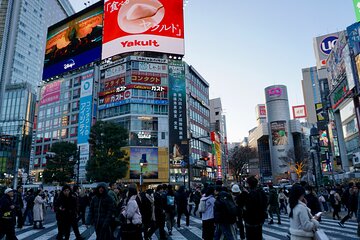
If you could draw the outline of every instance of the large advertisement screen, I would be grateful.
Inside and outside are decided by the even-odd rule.
[[[286,121],[275,121],[270,123],[271,134],[272,136],[272,142],[273,146],[286,145],[288,144],[288,137]]]
[[[47,79],[51,77],[77,68],[100,59],[101,55],[101,51],[103,23],[103,8],[99,3],[61,22],[50,27],[48,31],[45,53],[44,67],[43,74],[43,79]]]
[[[143,179],[157,179],[158,177],[158,149],[156,148],[141,148],[143,147],[133,148],[134,147],[130,148],[130,179],[140,179],[140,174],[142,174]],[[141,167],[139,162],[143,162],[143,166]]]
[[[112,56],[123,53],[137,51],[144,51],[161,52],[175,54],[184,55],[184,30],[183,7],[183,0],[128,0],[124,1],[114,0],[105,0],[104,13],[104,34],[103,39],[102,60]]]
[[[185,71],[185,66],[181,61],[177,62],[169,62],[169,155],[170,163],[174,165],[179,165],[183,162],[189,160],[189,151],[187,137],[187,131],[186,108],[186,94]]]

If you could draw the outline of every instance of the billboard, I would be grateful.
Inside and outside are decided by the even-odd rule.
[[[266,118],[266,108],[265,104],[258,104],[256,107],[256,115],[257,119],[262,118]]]
[[[188,161],[189,152],[187,136],[187,129],[186,106],[186,89],[185,72],[185,68],[184,64],[180,61],[173,61],[169,63],[169,106],[169,155],[170,163],[174,164],[178,164],[184,161]]]
[[[287,91],[286,86],[282,85],[274,85],[269,87],[268,87],[265,89],[266,101],[267,102],[274,100],[288,100],[287,93]]]
[[[140,179],[140,175],[142,171],[143,180],[144,179],[157,179],[158,177],[158,149],[156,148],[131,147],[130,150],[130,179]],[[144,163],[144,164],[141,170],[140,161]]]
[[[324,121],[325,119],[325,117],[326,113],[322,103],[316,103],[315,106],[316,117],[318,122],[320,121]]]
[[[327,59],[332,49],[334,48],[338,38],[339,32],[335,32],[337,33],[333,33],[321,36],[314,38],[314,49],[316,60],[316,64],[318,69],[319,69],[326,66]]]
[[[360,0],[353,0],[354,10],[355,10],[356,22],[359,22],[360,20]]]
[[[79,112],[78,135],[78,144],[88,143],[88,142],[90,131],[92,120],[92,110],[93,90],[93,86],[94,74],[93,70],[85,72],[81,75],[81,80],[80,103]]]
[[[61,86],[61,84],[62,80],[59,80],[52,82],[45,85],[41,90],[41,99],[39,104],[40,106],[45,105],[52,103],[57,102],[60,100]]]
[[[286,145],[288,144],[288,141],[286,121],[275,121],[270,123],[271,134],[272,138],[272,144],[273,146]]]
[[[104,7],[104,29],[102,55],[103,59],[119,54],[136,51],[144,51],[161,52],[182,55],[184,55],[184,30],[183,7],[183,0],[128,0],[124,1],[112,0],[105,0]]]
[[[304,105],[297,105],[299,106],[294,106],[292,107],[293,113],[293,118],[305,118],[307,117],[306,106]]]
[[[92,6],[48,28],[47,38],[43,74],[43,79],[47,79],[51,77],[80,67],[94,61],[100,60],[101,55],[101,51],[103,23],[103,8],[100,3]]]

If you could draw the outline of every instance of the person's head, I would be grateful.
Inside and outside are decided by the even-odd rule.
[[[127,196],[129,200],[132,196],[137,195],[137,191],[135,187],[129,187],[128,190]]]
[[[214,194],[217,195],[222,191],[222,186],[217,185],[215,188]]]
[[[207,189],[205,195],[206,196],[214,195],[214,192],[215,190],[213,186],[211,186],[207,187]]]
[[[80,187],[78,185],[74,185],[73,188],[73,192],[75,193],[79,193],[80,191]]]
[[[234,184],[231,189],[231,192],[236,195],[239,194],[240,194],[241,190],[240,192],[240,186],[239,188],[238,184]]]
[[[258,183],[258,180],[254,177],[256,176],[249,176],[251,177],[247,178],[247,182],[249,186],[250,189],[255,189],[257,187]]]
[[[298,184],[294,184],[290,190],[289,199],[289,205],[291,210],[289,216],[290,217],[294,216],[293,215],[293,208],[297,205],[299,201],[303,201],[305,193],[305,189],[300,185]]]
[[[97,193],[100,195],[106,194],[107,190],[107,185],[104,183],[99,183],[97,187]]]
[[[161,184],[156,187],[156,192],[162,192],[163,190],[163,186]]]
[[[167,184],[167,189],[168,193],[173,193],[173,186],[169,184],[168,186]]]
[[[110,182],[109,185],[110,189],[115,190],[113,189],[117,188],[117,184],[114,182]]]
[[[71,187],[68,185],[64,185],[62,189],[62,193],[67,197],[69,196],[71,191]]]
[[[8,188],[3,192],[6,194],[11,198],[12,198],[14,194],[14,190],[10,188]]]
[[[21,193],[23,192],[23,187],[22,186],[18,186],[17,189],[18,192]]]

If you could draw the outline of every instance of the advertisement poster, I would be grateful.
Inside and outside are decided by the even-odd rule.
[[[143,180],[144,179],[157,179],[158,177],[158,149],[156,148],[143,148],[137,147],[139,148],[130,148],[130,179],[140,179],[140,175],[142,171]],[[143,166],[141,171],[141,169],[140,162],[144,162]]]
[[[315,109],[317,121],[324,121],[325,119],[325,114],[326,114],[324,110],[323,105],[322,103],[316,103],[315,105]]]
[[[270,123],[270,126],[272,138],[272,142],[273,146],[287,145],[288,143],[287,128],[286,121],[275,121]]]
[[[174,61],[169,63],[169,158],[171,164],[180,166],[182,161],[188,161],[189,148],[188,147],[187,132],[186,109],[186,91],[185,72],[185,68],[184,64],[180,61]]]
[[[93,6],[77,14],[73,17],[52,26],[48,30],[47,40],[46,45],[43,75],[43,79],[47,79],[51,77],[77,68],[100,59],[101,53],[103,22],[103,9],[100,3]]]
[[[102,60],[118,54],[135,51],[144,51],[161,52],[184,55],[184,30],[183,7],[183,0],[128,0],[124,1],[114,0],[105,0],[104,7],[104,34],[103,39]]]
[[[87,71],[81,75],[81,81],[80,104],[79,114],[78,137],[78,144],[87,143],[88,143],[92,119],[92,115],[93,85],[94,75],[93,71]]]
[[[49,104],[54,102],[58,102],[60,99],[61,82],[63,81],[59,80],[47,84],[43,87],[41,91],[41,95],[40,106]]]
[[[300,105],[298,106],[294,106],[292,107],[293,113],[293,118],[306,118],[307,116],[306,110],[306,106],[304,105]]]
[[[354,56],[358,55],[360,52],[360,23],[357,22],[349,26],[346,31],[347,31],[349,45],[352,50],[353,50]]]

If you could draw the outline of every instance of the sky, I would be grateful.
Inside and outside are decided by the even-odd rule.
[[[343,30],[356,21],[352,0],[274,0],[270,1],[260,0],[188,0],[185,10],[185,54],[184,61],[193,66],[206,80],[210,85],[210,98],[221,98],[223,110],[226,118],[228,142],[238,142],[248,135],[248,131],[256,126],[255,105],[265,103],[264,87],[276,84],[283,84],[288,87],[289,107],[304,104],[301,84],[302,76],[302,69],[316,65],[313,47],[313,38],[319,36]],[[77,11],[84,6],[83,0],[70,0]]]

